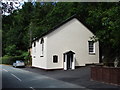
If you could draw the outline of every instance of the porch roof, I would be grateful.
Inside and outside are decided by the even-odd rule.
[[[70,51],[65,52],[64,54],[76,54],[74,52],[70,50]]]

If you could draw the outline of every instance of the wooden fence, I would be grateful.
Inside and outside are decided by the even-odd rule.
[[[91,67],[91,79],[94,80],[103,82],[108,83],[119,85],[120,85],[120,68],[109,67],[95,66],[93,67]]]

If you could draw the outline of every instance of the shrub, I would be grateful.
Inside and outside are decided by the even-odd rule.
[[[12,57],[7,55],[6,55],[2,57],[1,58],[1,63],[4,64],[11,64],[12,62],[11,61]]]
[[[3,59],[0,59],[2,64],[8,64],[12,65],[14,61],[19,60],[23,59],[22,58],[21,56],[10,56],[6,55],[1,58]]]
[[[30,54],[29,52],[23,52],[21,56],[22,56],[26,65],[29,65],[31,59]]]
[[[18,60],[22,60],[26,63],[24,64],[28,64],[28,60],[29,62],[31,58],[29,52],[27,52],[21,51],[21,56],[19,53],[19,56],[14,56],[6,55],[0,58],[0,63],[3,64],[11,64],[12,65],[14,61]]]
[[[28,60],[29,58],[29,52],[23,52],[21,56],[22,56],[24,60]]]

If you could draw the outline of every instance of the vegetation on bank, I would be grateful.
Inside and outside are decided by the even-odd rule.
[[[22,54],[18,56],[4,55],[4,56],[0,58],[0,64],[8,64],[12,65],[14,61],[15,62],[17,60],[23,60],[24,61],[26,65],[30,65],[30,62],[29,63],[28,60],[30,61],[31,60],[31,57],[30,57],[28,52],[23,52]]]
[[[97,37],[93,37],[95,41],[96,40],[100,40],[100,50],[102,54],[101,56],[104,56],[103,61],[106,63],[110,62],[114,62],[114,61],[116,57],[120,60],[120,11],[120,3],[112,3],[108,2],[104,3],[92,3],[72,2],[65,2],[51,3],[53,2],[47,3],[43,3],[37,2],[34,4],[30,3],[32,2],[28,2],[24,4],[22,9],[14,10],[11,14],[7,16],[3,15],[2,18],[2,37],[3,41],[2,43],[3,49],[2,47],[3,55],[3,63],[11,63],[11,60],[22,58],[21,59],[27,60],[26,57],[28,57],[26,53],[27,53],[29,47],[31,47],[31,42],[34,38],[39,37],[44,33],[68,18],[76,13],[80,19],[83,23],[87,25],[92,32],[94,32]]]

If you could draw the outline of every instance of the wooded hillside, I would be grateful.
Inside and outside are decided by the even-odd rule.
[[[80,20],[90,28],[92,32],[94,32],[97,37],[92,37],[96,40],[99,40],[100,42],[100,47],[102,51],[101,51],[105,58],[103,58],[107,61],[111,61],[115,59],[115,57],[120,57],[120,3],[108,3],[110,2],[104,3],[93,3],[69,2],[65,2],[51,3],[53,2],[47,3],[43,3],[37,2],[34,4],[33,4],[30,2],[24,4],[22,9],[15,10],[14,12],[7,16],[3,15],[2,18],[2,36],[3,56],[7,55],[10,56],[23,56],[29,55],[26,53],[31,44],[31,40],[42,35],[42,34],[46,32],[55,26],[59,24],[68,18],[75,14],[80,18]]]

